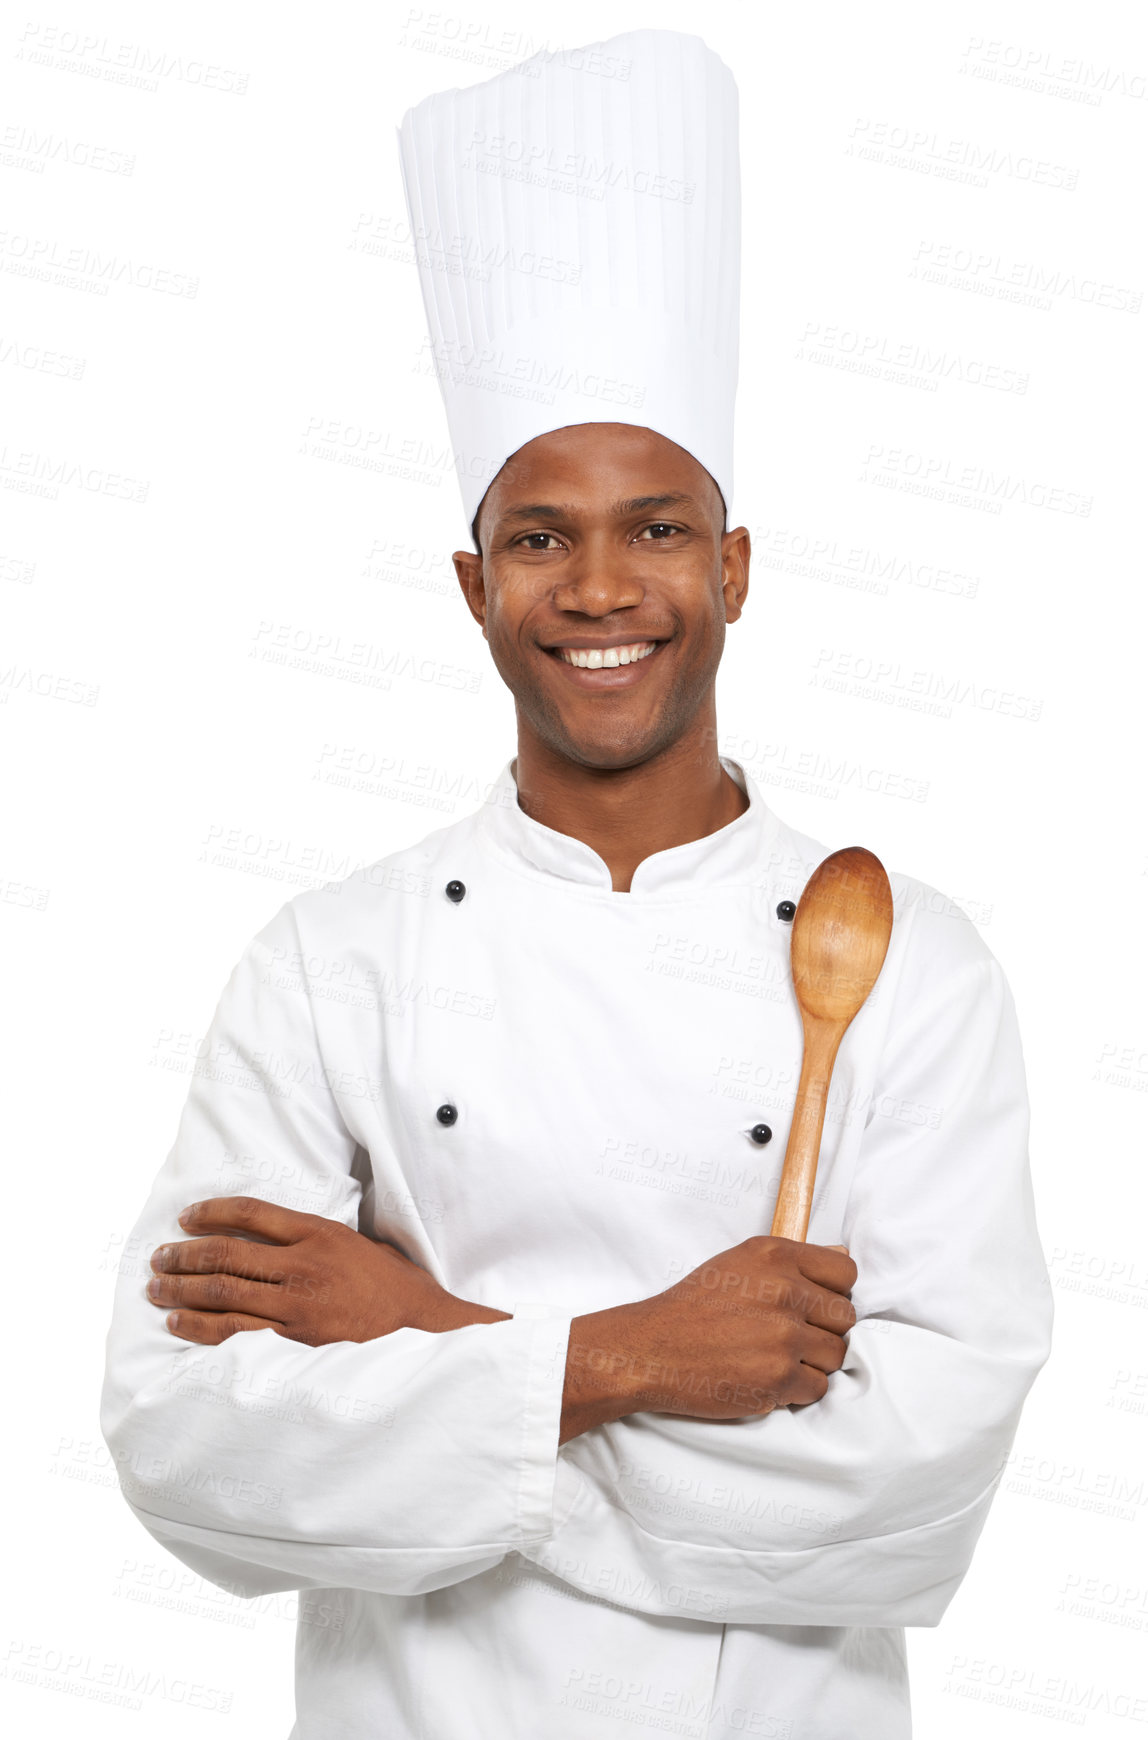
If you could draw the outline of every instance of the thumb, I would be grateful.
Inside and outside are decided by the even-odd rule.
[[[846,1254],[849,1254],[846,1246],[842,1244],[834,1244],[826,1248],[838,1250]]]

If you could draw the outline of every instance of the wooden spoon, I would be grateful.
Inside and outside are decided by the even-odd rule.
[[[872,990],[885,959],[893,921],[892,893],[884,867],[872,851],[856,846],[834,851],[814,870],[799,900],[791,935],[791,966],[803,1027],[803,1060],[771,1234],[803,1241],[807,1232],[831,1074],[842,1036]]]

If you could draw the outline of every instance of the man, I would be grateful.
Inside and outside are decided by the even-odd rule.
[[[826,849],[775,817],[739,763],[718,753],[714,684],[726,634],[748,595],[749,534],[727,528],[736,327],[697,324],[727,296],[736,235],[736,95],[728,71],[696,37],[642,30],[422,104],[403,122],[404,171],[413,214],[474,195],[470,221],[481,238],[530,230],[545,258],[577,261],[577,290],[512,267],[464,292],[424,255],[419,269],[476,550],[454,556],[464,596],[515,699],[519,743],[483,808],[338,884],[296,896],[251,941],[222,995],[174,1145],[135,1232],[154,1278],[120,1277],[102,1420],[129,1500],[146,1528],[194,1570],[244,1595],[300,1589],[296,1738],[591,1740],[624,1723],[718,1740],[746,1733],[802,1740],[900,1740],[910,1732],[903,1626],[936,1624],[967,1569],[1031,1382],[1047,1356],[1050,1304],[1030,1195],[1024,1074],[1013,1004],[999,966],[967,919],[920,882],[894,875],[895,922],[885,968],[838,1055],[807,1244],[768,1237],[802,1051],[788,958],[794,903]],[[565,349],[578,377],[543,399],[489,389],[513,339],[541,367]],[[552,184],[575,139],[585,164],[615,165],[604,206]],[[473,138],[534,165],[526,184],[458,171]],[[595,377],[639,385],[608,417],[586,386]],[[651,176],[695,194],[652,213]]]

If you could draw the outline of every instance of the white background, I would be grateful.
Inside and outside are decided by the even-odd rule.
[[[1115,1738],[1148,1721],[1145,1437],[1148,1406],[1142,1128],[1148,1041],[1139,959],[1148,868],[1141,718],[1145,131],[1148,49],[1131,5],[580,4],[443,10],[352,1],[322,8],[98,4],[10,10],[0,30],[0,596],[0,715],[7,743],[0,882],[11,1131],[5,1144],[7,1554],[21,1540],[0,1647],[16,1731],[285,1737],[291,1724],[292,1596],[244,1605],[201,1583],[143,1534],[119,1496],[95,1418],[106,1323],[121,1246],[174,1135],[195,1047],[242,946],[298,888],[339,877],[474,809],[514,748],[512,708],[454,582],[448,552],[468,545],[438,390],[420,364],[424,319],[399,179],[395,125],[429,91],[490,76],[541,48],[575,47],[644,24],[699,31],[734,70],[740,90],[745,248],[734,523],[749,526],[755,546],[748,610],[730,634],[718,701],[724,740],[786,820],[832,847],[857,842],[961,901],[1006,969],[1018,1003],[1033,1098],[1033,1174],[1058,1313],[1056,1351],[1038,1381],[973,1567],[940,1628],[910,1633],[918,1740],[1045,1734],[1049,1720]],[[347,647],[478,671],[475,693],[398,674],[388,688],[348,681]],[[315,668],[261,657],[277,638],[344,649]],[[152,1674],[136,1710],[99,1703],[99,1688]]]

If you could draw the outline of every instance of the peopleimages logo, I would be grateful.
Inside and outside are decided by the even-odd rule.
[[[952,717],[954,706],[965,705],[977,711],[1034,722],[1041,720],[1043,700],[953,674],[901,666],[899,662],[841,650],[822,648],[815,659],[809,684],[858,698],[871,700],[945,718]]]
[[[1003,505],[1015,503],[1083,518],[1091,516],[1092,498],[1064,487],[1003,472],[976,463],[962,464],[951,457],[870,443],[859,480],[958,501],[964,499],[997,514]]]

